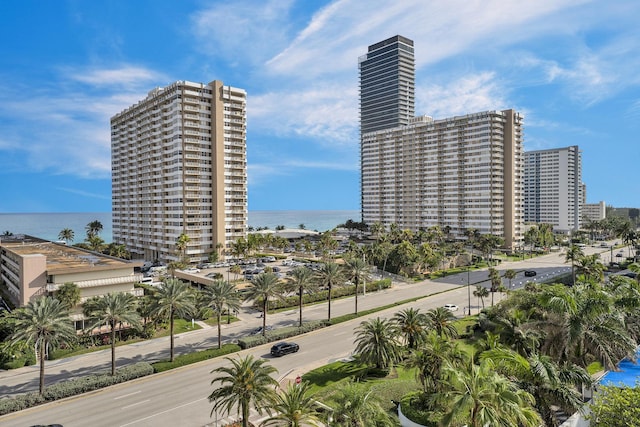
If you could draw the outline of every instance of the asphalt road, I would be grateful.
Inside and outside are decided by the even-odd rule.
[[[66,427],[81,426],[194,426],[216,425],[216,415],[210,416],[211,405],[206,398],[211,391],[211,370],[223,364],[225,359],[216,359],[132,381],[105,389],[0,417],[0,426],[27,426],[58,423]],[[300,346],[300,352],[275,359],[268,355],[270,344],[241,352],[265,358],[278,370],[278,380],[285,381],[314,368],[349,356],[353,350],[354,331],[364,317],[294,338]],[[388,317],[409,306],[426,310],[448,304],[457,304],[460,308],[456,315],[464,316],[468,302],[467,273],[459,273],[442,279],[411,284],[395,284],[392,289],[359,296],[359,309],[364,310],[419,296],[430,296],[413,303],[379,312],[368,317]],[[47,363],[46,380],[48,384],[92,372],[107,371],[110,363],[110,352],[107,350]],[[118,366],[140,360],[152,361],[168,358],[168,337],[116,348]],[[17,370],[0,372],[0,395],[9,395],[37,389],[38,367],[27,367]],[[502,272],[509,268],[519,271],[532,268],[538,272],[536,279],[570,269],[564,262],[564,254],[552,254],[544,256],[501,265],[497,268]],[[176,337],[176,352],[180,354],[215,346],[217,342],[216,328],[208,328],[182,334]],[[243,321],[224,326],[223,333],[225,341],[244,336],[262,323],[258,312],[245,308],[240,315]],[[297,323],[297,309],[267,316],[267,323],[276,327]],[[354,298],[346,298],[332,302],[332,317],[354,312]],[[304,320],[327,318],[327,303],[304,308]],[[487,278],[486,271],[469,272],[472,285]],[[482,307],[472,298],[472,314]],[[217,416],[222,426],[223,414]],[[261,417],[257,414],[253,414],[253,421]],[[495,294],[497,302],[501,294]]]

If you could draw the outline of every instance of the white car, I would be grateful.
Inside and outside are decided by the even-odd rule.
[[[458,310],[458,306],[454,304],[445,304],[444,307],[446,309],[453,312]]]
[[[182,272],[194,274],[196,273],[200,273],[200,269],[196,268],[188,268],[181,271],[184,271]]]

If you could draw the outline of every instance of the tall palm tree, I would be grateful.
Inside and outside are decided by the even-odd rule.
[[[299,384],[290,383],[285,390],[277,394],[275,402],[271,408],[275,411],[275,415],[271,416],[264,421],[260,426],[269,427],[288,427],[321,426],[316,401],[309,394],[310,386],[308,382],[303,382]]]
[[[485,298],[489,296],[489,291],[486,287],[479,285],[477,285],[475,290],[473,291],[473,295],[481,300],[482,305],[483,309],[485,308],[484,299]]]
[[[87,239],[88,241],[91,237],[99,235],[99,233],[103,230],[103,226],[101,222],[98,220],[94,220],[86,225],[85,229],[87,234]]]
[[[74,232],[72,229],[68,228],[64,228],[59,232],[58,237],[59,240],[63,240],[68,243],[73,241],[74,239]]]
[[[362,321],[357,329],[357,333],[355,341],[356,347],[354,353],[359,355],[360,361],[365,364],[373,365],[378,369],[386,369],[395,363],[399,360],[401,348],[396,338],[397,334],[395,325],[391,320],[378,318]]]
[[[245,290],[245,299],[247,301],[252,300],[258,302],[262,305],[262,316],[263,320],[262,335],[264,336],[266,332],[266,320],[268,308],[268,301],[275,297],[281,297],[281,289],[279,279],[275,273],[261,273],[254,278]]]
[[[504,278],[508,279],[509,281],[509,289],[513,288],[512,287],[512,280],[516,277],[517,273],[515,270],[511,269],[507,269],[504,273]]]
[[[205,298],[208,302],[208,306],[214,310],[217,320],[218,344],[219,350],[221,347],[221,320],[223,311],[226,307],[227,312],[234,310],[236,311],[240,309],[241,298],[235,285],[222,280],[215,280],[212,284],[205,286],[204,293]]]
[[[186,256],[186,252],[188,247],[188,243],[189,243],[191,239],[190,238],[187,234],[183,233],[177,238],[176,243],[176,248],[179,254],[180,254],[180,258],[182,262],[186,262],[187,257]]]
[[[428,321],[425,315],[418,310],[420,309],[408,308],[396,313],[393,317],[393,321],[396,322],[399,332],[403,337],[409,349],[412,350],[422,343],[426,335],[428,325]]]
[[[516,384],[505,377],[495,372],[495,368],[489,359],[485,359],[478,366],[471,361],[463,367],[446,363],[444,374],[451,387],[441,394],[440,398],[446,408],[442,421],[444,425],[466,425],[470,427],[499,426],[510,426],[537,427],[543,424],[540,416],[533,407],[534,401],[532,395],[518,388]]]
[[[339,265],[333,262],[325,262],[317,273],[317,278],[319,282],[322,286],[325,286],[328,291],[328,321],[331,321],[331,304],[332,290],[334,286],[341,284],[344,279],[342,272]]]
[[[449,310],[443,307],[438,307],[430,310],[425,314],[430,329],[434,330],[440,337],[456,338],[458,335],[457,330],[453,324],[456,319],[455,315]]]
[[[491,283],[491,304],[493,307],[494,303],[494,294],[495,294],[502,283],[502,279],[498,270],[492,267],[488,268],[489,279]]]
[[[580,247],[576,245],[571,245],[567,250],[565,258],[565,262],[571,262],[572,274],[572,284],[576,284],[576,279],[575,266],[577,261],[584,256],[584,253]]]
[[[34,345],[39,360],[40,368],[39,391],[41,395],[44,390],[45,356],[49,348],[71,343],[77,338],[67,310],[62,303],[56,299],[48,297],[39,297],[25,306],[14,311],[11,315],[15,321],[13,334],[9,338],[14,344],[20,341],[24,341],[29,345]]]
[[[303,323],[302,310],[303,312],[303,296],[305,291],[313,290],[317,289],[317,286],[313,279],[313,271],[306,267],[302,266],[303,267],[296,267],[292,272],[289,284],[298,293],[299,309],[299,326],[302,327]]]
[[[278,383],[271,375],[277,371],[273,366],[267,365],[264,359],[255,359],[250,355],[243,358],[232,359],[228,357],[224,357],[232,366],[223,366],[215,369],[211,372],[219,375],[214,378],[211,383],[215,387],[212,393],[208,396],[209,402],[214,403],[211,415],[220,409],[224,410],[228,415],[235,406],[238,415],[242,416],[242,427],[249,427],[249,414],[251,404],[261,414],[265,408],[269,414],[275,399],[275,388]]]
[[[358,312],[358,292],[359,286],[361,282],[365,282],[366,287],[366,281],[370,280],[369,271],[369,265],[362,259],[358,257],[352,257],[345,260],[344,269],[348,278],[354,281],[355,287],[355,314],[359,313]]]
[[[170,361],[174,362],[174,322],[175,316],[179,316],[184,317],[195,311],[195,297],[190,286],[178,279],[170,278],[164,281],[157,289],[153,297],[153,302],[152,313],[159,318],[168,319],[170,324]]]
[[[334,422],[341,427],[391,427],[396,425],[388,413],[375,398],[375,394],[360,387],[357,384],[349,383],[341,388],[336,398],[337,404],[334,409],[333,414]]]
[[[101,252],[102,249],[104,245],[104,241],[99,235],[95,234],[88,237],[87,240],[89,248],[89,249],[95,252]]]
[[[108,325],[110,331],[111,351],[111,376],[115,375],[116,367],[115,356],[116,326],[125,323],[137,328],[140,328],[140,316],[136,310],[137,304],[136,298],[132,295],[127,293],[120,292],[118,293],[110,293],[104,296],[91,298],[84,303],[83,310],[86,317],[92,319],[96,319],[95,323],[89,327],[89,331],[100,327],[104,324]]]

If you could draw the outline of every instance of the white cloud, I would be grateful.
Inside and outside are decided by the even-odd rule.
[[[73,70],[69,70],[69,78],[76,81],[90,85],[105,86],[114,86],[139,87],[142,85],[147,85],[151,82],[162,81],[166,79],[163,75],[154,71],[145,68],[125,65],[119,68],[107,69]]]
[[[425,114],[439,119],[457,115],[462,115],[474,112],[512,108],[513,106],[508,104],[506,89],[496,78],[495,72],[485,72],[479,74],[464,76],[452,81],[447,81],[445,85],[426,84],[416,87],[417,109],[417,115]]]

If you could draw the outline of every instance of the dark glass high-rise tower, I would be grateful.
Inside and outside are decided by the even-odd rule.
[[[390,38],[367,47],[369,52],[359,58],[360,82],[360,121],[361,135],[380,130],[392,128],[408,124],[415,114],[415,66],[413,41],[399,35]]]

